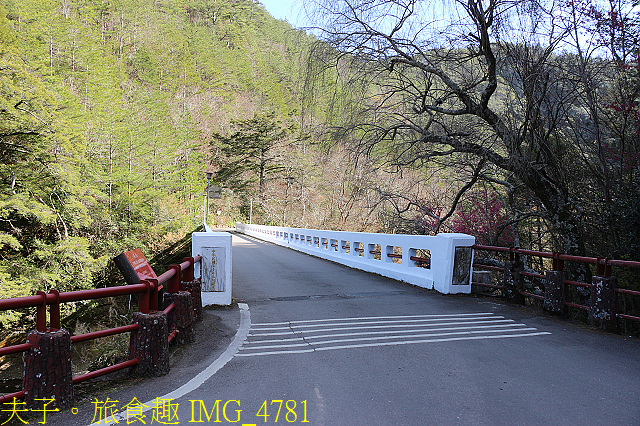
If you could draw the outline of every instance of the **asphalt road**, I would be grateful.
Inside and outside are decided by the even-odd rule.
[[[233,424],[393,425],[640,425],[640,341],[601,332],[545,315],[536,310],[511,306],[471,296],[447,296],[348,268],[244,236],[233,235],[233,296],[239,304],[231,308],[205,310],[205,321],[198,326],[199,341],[180,349],[168,376],[145,380],[123,389],[108,391],[68,412],[49,416],[47,424],[88,424],[109,417],[109,413],[120,413],[119,424],[186,424],[190,423]]]

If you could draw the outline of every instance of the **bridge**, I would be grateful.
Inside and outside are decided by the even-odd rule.
[[[538,308],[503,303],[502,299],[467,297],[471,282],[454,284],[456,252],[459,266],[471,261],[460,248],[474,245],[462,236],[443,237],[444,242],[387,241],[380,235],[324,234],[320,231],[267,228],[239,229],[245,232],[216,238],[231,240],[233,256],[221,255],[222,243],[195,243],[212,250],[207,255],[233,279],[231,285],[212,282],[202,295],[204,301],[213,298],[223,299],[232,292],[234,301],[230,306],[204,308],[201,322],[195,325],[195,339],[175,356],[169,372],[122,389],[111,389],[60,413],[48,413],[46,424],[78,425],[134,422],[184,424],[195,422],[234,424],[295,423],[318,425],[396,425],[449,424],[476,425],[603,424],[632,425],[640,423],[637,392],[640,381],[640,343],[637,339],[605,332],[541,312]],[[518,291],[516,252],[511,250],[515,264],[504,266],[505,283],[497,290],[492,283],[477,283],[493,290],[541,296],[529,286]],[[422,276],[421,286],[387,278],[381,270],[366,272],[385,263],[391,274],[404,273],[404,281]],[[208,266],[195,256],[195,275],[206,274]],[[438,257],[442,250],[449,250],[452,258],[444,262]],[[443,283],[440,267],[451,271]],[[606,290],[607,277],[594,277],[595,284],[604,282]],[[597,264],[611,265],[611,261],[596,259]],[[564,298],[562,304],[580,305]],[[557,270],[559,255],[552,255]]]

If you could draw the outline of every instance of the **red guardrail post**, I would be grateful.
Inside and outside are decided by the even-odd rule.
[[[55,295],[55,302],[51,304],[50,311],[50,330],[57,330],[61,329],[60,301],[60,295],[59,291],[55,289],[51,289],[49,293]]]
[[[159,288],[158,290],[159,285],[157,279],[147,279],[150,284],[150,291],[149,312],[158,311],[159,293]]]
[[[195,262],[193,257],[187,257],[183,259],[183,262],[189,262],[189,266],[183,271],[183,276],[182,280],[186,282],[189,282],[194,281],[194,266]]]
[[[596,262],[596,274],[597,276],[606,277],[610,277],[611,275],[611,267],[608,262],[612,259],[607,258],[603,258],[599,257]]]
[[[556,252],[554,254],[553,252],[552,263],[553,271],[563,271],[564,269],[564,261],[562,258],[562,253]]]
[[[511,247],[509,253],[510,251],[510,260],[515,263],[519,263],[520,261],[520,255],[518,251],[519,249],[519,247]]]
[[[36,330],[40,332],[46,332],[46,306],[47,308],[46,299],[46,293],[43,291],[37,291],[36,294],[42,298],[42,302],[36,307]]]
[[[145,292],[140,294],[139,298],[138,307],[139,312],[146,314],[148,314],[150,310],[151,290],[151,283],[147,280],[142,280],[141,283],[146,284],[147,288]]]
[[[167,284],[167,293],[177,293],[180,291],[180,287],[182,271],[181,267],[178,265],[171,265],[166,269],[174,271],[174,275],[170,278]]]

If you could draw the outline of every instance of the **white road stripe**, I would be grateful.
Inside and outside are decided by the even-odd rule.
[[[440,342],[491,339],[548,335],[548,332],[536,332],[537,329],[491,313],[475,313],[469,314],[419,315],[324,319],[252,324],[248,340],[239,350],[236,356],[253,356],[279,354],[308,353],[313,351]],[[293,349],[305,346],[309,349]]]
[[[252,333],[251,337],[262,336],[270,336],[309,333],[325,332],[330,331],[352,330],[369,329],[392,328],[426,327],[433,327],[439,325],[441,325],[475,324],[509,322],[513,322],[513,320],[488,320],[484,321],[471,321],[463,323],[457,322],[453,323],[435,324],[403,324],[393,325],[363,326],[341,327],[325,329],[311,330],[292,330],[288,332],[270,333]]]
[[[377,321],[357,322],[337,323],[318,325],[317,324],[311,325],[292,325],[291,328],[298,330],[298,329],[314,327],[322,327],[356,325],[385,324],[408,323],[431,323],[439,321],[442,321],[442,319],[418,319],[414,320],[400,320],[394,321],[390,320],[386,321]],[[481,316],[483,317],[468,318],[452,319],[446,319],[450,321],[453,320],[459,321],[462,323],[472,322],[472,320],[495,319],[502,319],[505,317],[499,316]]]
[[[335,322],[324,324],[296,325],[290,325],[287,327],[260,327],[259,331],[271,331],[280,330],[299,329],[315,327],[327,327],[336,326],[357,325],[380,324],[408,323],[431,322],[436,322],[444,320],[439,318],[437,319],[417,319],[409,320],[405,319],[395,320],[375,321],[357,322]],[[473,320],[486,319],[492,318],[493,319],[500,319],[505,317],[499,316],[480,316],[478,317],[454,318],[447,318],[446,320],[450,321],[469,322]],[[334,320],[337,321],[346,321],[344,320]]]
[[[521,334],[499,335],[475,336],[446,338],[442,339],[430,339],[395,342],[387,342],[366,344],[338,346],[315,348],[316,351],[325,350],[330,350],[352,348],[399,345],[423,343],[442,342],[468,340],[497,339],[502,338],[525,337],[552,334],[548,332],[538,332],[536,333]]]
[[[305,340],[305,339],[301,337],[299,338],[294,338],[286,339],[288,338],[282,339],[276,339],[260,340],[256,340],[250,343],[269,343],[282,342],[301,341]],[[248,336],[251,337],[250,333]]]
[[[320,335],[307,335],[303,338],[293,338],[273,339],[263,340],[257,339],[252,341],[251,343],[269,343],[295,341],[310,339],[316,339],[328,337],[366,335],[412,333],[418,330],[401,330],[379,331],[370,331],[347,333],[336,333]],[[526,325],[521,323],[508,324],[483,325],[476,325],[460,327],[437,327],[434,325],[433,331],[448,331],[474,329],[494,328],[517,327],[526,327]],[[448,323],[440,325],[459,325],[456,323]],[[250,334],[247,336],[251,337],[260,336]],[[300,332],[296,333],[290,333],[293,334],[303,334]],[[505,321],[513,321],[511,320],[502,320]]]
[[[258,349],[273,348],[277,348],[298,347],[306,347],[310,346],[309,343],[303,343],[299,344],[293,344],[271,345],[261,345],[257,347],[244,346],[239,349],[241,350],[249,350]],[[253,345],[253,342],[249,343]]]
[[[261,326],[284,325],[304,323],[315,322],[340,321],[351,320],[362,320],[385,319],[419,318],[433,318],[440,317],[445,318],[449,317],[472,316],[479,316],[493,315],[495,314],[486,312],[484,313],[472,313],[450,314],[439,314],[417,315],[393,316],[363,317],[357,317],[337,318],[327,319],[305,320],[298,320],[285,322],[267,323],[260,323],[252,324],[252,326]]]
[[[464,335],[509,332],[534,331],[538,329],[534,328],[522,328],[524,329],[512,330],[482,330],[450,332],[438,333],[431,333],[400,336],[389,336],[365,337],[342,339],[338,339],[323,341],[313,342],[312,345],[322,345],[332,343],[356,341],[368,341],[390,339],[413,338],[434,337],[454,335]]]
[[[288,330],[292,328],[288,325],[287,326],[279,327],[260,327],[259,330]],[[252,328],[256,326],[252,324]]]
[[[329,337],[340,337],[345,336],[366,335],[383,334],[400,333],[411,333],[417,330],[396,330],[394,331],[376,331],[362,332],[352,333],[330,334],[322,335],[306,336],[305,339],[313,339]],[[475,328],[493,328],[516,327],[526,327],[526,324],[500,324],[496,325],[473,326],[469,327],[453,327],[437,328],[432,331],[444,331],[463,330]]]
[[[246,354],[242,353],[239,353],[234,356],[238,357],[244,357],[255,356],[268,355],[281,354],[285,353],[289,354],[308,353],[314,352],[314,349],[309,349],[307,350],[300,350],[278,351],[267,352],[253,353]]]
[[[528,337],[546,335],[552,334],[548,332],[538,332],[536,333],[499,335],[472,336],[431,339],[412,340],[408,341],[388,342],[336,346],[322,347],[315,348],[303,351],[278,351],[251,353],[240,353],[236,354],[236,357],[245,357],[269,355],[281,354],[302,353],[318,351],[371,347],[404,345],[409,344],[431,343],[457,341],[472,340],[498,339],[505,338]]]
[[[271,336],[286,335],[290,335],[299,334],[297,333],[296,333],[292,330],[291,330],[287,332],[275,333],[263,333],[251,334],[247,335],[250,337],[263,336]]]
[[[500,333],[511,332],[516,333],[524,331],[535,331],[537,328],[519,328],[508,330],[501,329],[491,330],[474,330],[466,331],[421,333],[410,335],[405,335],[366,337],[354,337],[343,339],[338,339],[309,342],[301,344],[264,345],[260,345],[259,342],[251,342],[247,345],[243,346],[240,350],[251,350],[267,348],[281,348],[301,346],[309,346],[322,345],[331,343],[355,341],[364,341],[414,338],[435,337],[453,335],[464,335],[494,333]],[[326,337],[338,337],[330,335]]]

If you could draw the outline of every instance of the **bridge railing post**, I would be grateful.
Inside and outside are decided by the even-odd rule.
[[[158,279],[150,278],[147,280],[150,284],[150,295],[149,308],[149,312],[153,312],[158,310],[159,300],[159,284]]]
[[[51,313],[51,327],[47,328],[46,323],[47,294],[40,290],[36,294],[42,297],[42,303],[37,306],[37,328],[28,334],[27,341],[31,348],[24,353],[23,388],[25,394],[24,401],[27,408],[41,408],[44,400],[53,400],[51,406],[62,410],[72,407],[74,400],[71,360],[71,340],[69,331],[60,328],[59,301],[60,297],[58,290],[52,290],[51,294],[55,297]]]
[[[194,337],[194,331],[193,327],[194,321],[194,312],[192,298],[190,293],[186,291],[180,291],[173,293],[164,293],[164,304],[165,308],[174,303],[174,308],[168,314],[168,322],[169,332],[176,330],[177,334],[175,340],[177,344],[182,345],[193,341]]]
[[[129,359],[137,359],[138,363],[133,369],[133,373],[154,376],[166,375],[169,371],[169,344],[168,339],[169,333],[167,313],[157,310],[149,313],[137,312],[133,313],[132,324],[138,324],[139,328],[130,334]]]
[[[147,285],[147,290],[139,295],[138,312],[133,313],[131,324],[138,324],[138,329],[130,333],[129,359],[137,359],[138,363],[132,370],[135,374],[160,376],[169,372],[169,347],[168,338],[169,334],[167,313],[158,310],[158,279],[147,279],[140,282]]]
[[[193,306],[193,318],[195,322],[202,321],[203,317],[202,308],[202,284],[200,279],[196,280],[194,275],[195,265],[195,261],[194,257],[186,257],[183,262],[189,262],[189,266],[182,272],[182,280],[180,284],[180,289],[189,292],[191,295]]]
[[[560,253],[553,253],[552,262],[554,270],[545,272],[544,293],[543,310],[544,309],[550,312],[566,313],[565,300],[566,302],[565,283],[566,275],[564,269],[564,264]]]
[[[503,278],[504,292],[506,297],[518,303],[524,304],[525,299],[521,293],[524,289],[524,277],[522,273],[524,269],[524,265],[516,248],[511,248],[509,253],[510,255],[510,261],[505,262]]]
[[[203,320],[203,316],[202,293],[201,295],[202,288],[200,280],[194,280],[190,281],[185,281],[181,282],[181,290],[188,292],[191,296],[193,307],[193,318],[195,322],[199,322]]]
[[[434,289],[439,292],[446,294],[455,293],[471,293],[471,280],[473,253],[472,247],[475,243],[475,238],[469,235],[457,233],[437,234],[436,243],[431,251],[431,267],[433,271]]]
[[[565,272],[561,270],[559,271],[545,271],[543,310],[551,312],[565,313],[566,309],[564,304],[566,300],[565,289]]]
[[[145,292],[141,293],[139,296],[138,307],[138,311],[142,313],[148,314],[150,310],[151,296],[151,283],[146,280],[141,280],[141,283],[146,284],[147,287]]]
[[[182,262],[189,262],[189,266],[182,272],[182,280],[187,282],[192,281],[194,281],[194,265],[195,261],[194,257],[185,257]]]
[[[42,331],[34,330],[29,333],[27,340],[31,347],[24,355],[23,388],[25,392],[25,399],[26,407],[31,408],[42,407],[44,400],[53,399],[51,407],[56,407],[62,410],[69,408],[74,404],[74,397],[71,361],[71,342],[70,333],[64,329]]]
[[[616,315],[616,309],[617,301],[615,289],[617,284],[617,278],[610,276],[610,267],[608,264],[608,259],[598,258],[596,263],[598,275],[593,277],[590,298],[590,305],[588,313],[589,317],[589,322],[593,325],[612,331],[616,331],[617,326]]]

